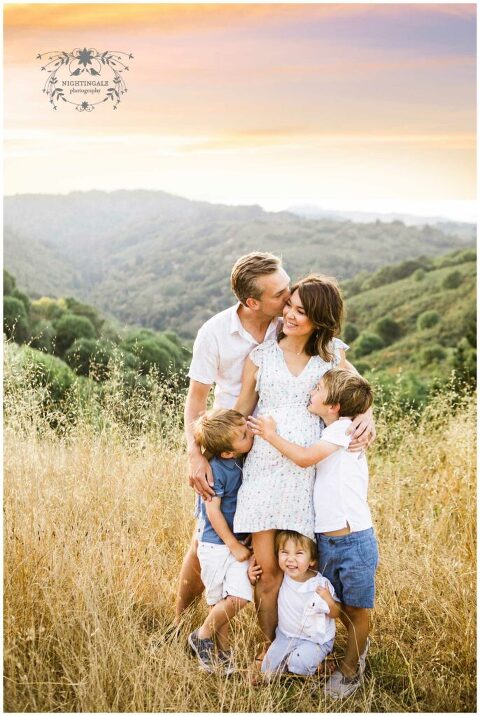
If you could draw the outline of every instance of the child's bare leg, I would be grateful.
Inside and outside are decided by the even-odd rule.
[[[179,577],[176,604],[176,609],[175,624],[179,623],[184,612],[202,593],[204,586],[200,577],[200,564],[197,555],[197,543],[195,535],[184,558]]]
[[[342,605],[341,619],[347,630],[347,643],[345,655],[339,666],[343,674],[348,677],[352,676],[357,672],[359,657],[362,653],[365,647],[369,632],[369,609],[353,607]]]
[[[239,597],[228,596],[214,605],[203,624],[198,631],[198,637],[201,639],[211,639],[214,634],[218,637],[220,631],[220,645],[222,649],[229,649],[228,627],[230,621],[244,606],[248,605],[248,601]]]

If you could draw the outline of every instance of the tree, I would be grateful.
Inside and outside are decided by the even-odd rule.
[[[343,334],[344,338],[347,343],[352,343],[358,337],[359,333],[357,326],[353,323],[347,323],[344,328]]]
[[[104,319],[101,318],[95,308],[87,304],[82,303],[71,297],[65,298],[67,309],[73,314],[87,317],[95,328],[97,336],[104,323]]]
[[[384,347],[384,343],[381,337],[374,333],[365,331],[360,334],[355,343],[355,357],[361,357],[369,354]]]
[[[454,289],[458,287],[462,283],[463,279],[462,272],[456,270],[449,273],[444,279],[442,283],[442,287],[446,289]]]
[[[389,345],[399,339],[402,333],[401,326],[392,318],[387,316],[377,321],[375,325],[375,331],[382,339],[385,345]]]
[[[6,336],[18,343],[25,343],[30,338],[30,330],[29,321],[24,303],[14,296],[4,296],[3,303],[3,325]]]
[[[95,338],[95,329],[91,322],[88,318],[67,313],[58,320],[55,324],[56,335],[55,342],[55,351],[56,355],[63,357],[66,352],[77,338]]]
[[[438,312],[434,310],[430,310],[422,313],[418,316],[417,321],[417,328],[420,330],[424,330],[432,327],[436,325],[440,320],[440,316]]]
[[[3,271],[3,294],[6,295],[11,295],[11,294],[15,288],[16,282],[15,278],[5,269]]]

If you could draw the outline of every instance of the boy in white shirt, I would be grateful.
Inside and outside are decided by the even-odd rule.
[[[326,373],[310,395],[309,411],[321,417],[326,426],[319,442],[309,447],[302,447],[289,442],[277,434],[274,420],[268,416],[250,417],[248,422],[253,432],[266,440],[288,458],[304,468],[317,463],[314,493],[315,523],[319,570],[329,579],[342,603],[341,618],[347,629],[347,646],[344,658],[327,683],[325,692],[333,698],[343,698],[353,693],[361,684],[369,642],[369,610],[374,607],[375,573],[378,561],[378,551],[367,500],[368,482],[368,467],[364,454],[358,455],[347,451],[351,436],[346,433],[355,416],[368,410],[372,403],[373,395],[368,382],[359,375],[343,369],[334,369]]]
[[[275,633],[275,637],[263,659],[261,670],[267,679],[284,671],[305,676],[315,674],[318,668],[332,650],[335,636],[335,618],[340,615],[339,601],[329,580],[317,572],[316,567],[317,559],[315,542],[298,532],[283,530],[276,533],[275,550],[280,568],[284,574],[278,597],[278,625]],[[254,563],[249,566],[248,573],[251,581],[254,585],[262,573],[261,566]]]

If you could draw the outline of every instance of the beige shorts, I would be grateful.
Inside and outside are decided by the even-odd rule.
[[[234,596],[253,602],[253,589],[247,574],[248,570],[249,560],[242,562],[237,561],[226,545],[203,542],[199,542],[197,552],[201,570],[201,579],[205,587],[206,600],[208,605],[213,605],[227,596]]]

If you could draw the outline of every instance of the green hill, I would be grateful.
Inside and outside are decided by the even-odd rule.
[[[411,379],[428,384],[434,379],[446,381],[454,367],[470,381],[474,381],[476,334],[476,251],[470,250],[454,252],[438,258],[422,261],[423,268],[417,268],[408,276],[369,289],[369,284],[379,279],[378,273],[362,279],[366,290],[354,280],[345,284],[345,293],[354,292],[347,299],[347,324],[343,332],[351,347],[349,357],[365,375],[394,376],[401,372]],[[405,268],[405,263],[382,270],[394,276]]]
[[[73,192],[67,196],[45,195],[23,195],[6,198],[4,204],[5,239],[4,264],[18,279],[19,287],[31,295],[73,296],[96,306],[106,315],[128,324],[138,324],[157,330],[169,329],[191,339],[203,321],[232,303],[228,279],[232,265],[238,256],[254,250],[271,251],[281,256],[293,280],[313,270],[337,276],[343,282],[362,271],[373,272],[385,265],[424,255],[433,257],[451,250],[474,246],[473,232],[449,227],[448,233],[432,226],[405,226],[401,221],[361,223],[325,219],[310,220],[285,212],[269,213],[256,206],[224,206],[192,201],[160,192],[138,191],[98,192]]]

